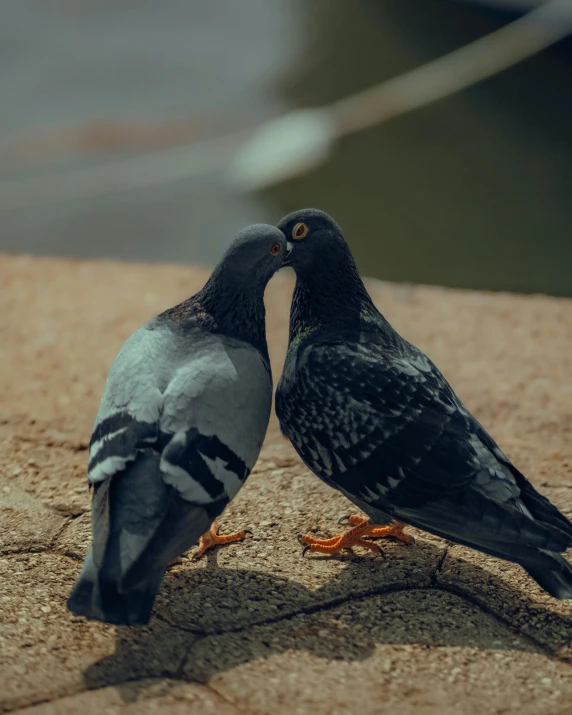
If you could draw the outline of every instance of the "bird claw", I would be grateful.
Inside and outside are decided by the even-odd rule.
[[[355,545],[374,553],[375,557],[385,558],[385,554],[379,545],[365,537],[381,538],[387,536],[393,536],[410,544],[413,539],[408,535],[403,533],[403,525],[398,523],[388,526],[377,526],[369,521],[366,517],[358,516],[340,517],[339,523],[347,519],[353,527],[346,533],[326,539],[318,539],[313,536],[297,534],[298,541],[304,546],[303,555],[309,550],[314,553],[322,553],[332,555],[340,554],[342,552],[349,552],[353,558],[361,558],[352,550]]]
[[[341,524],[348,521],[352,517],[349,515],[345,515],[341,517],[340,518],[337,523],[340,524]]]
[[[304,535],[302,534],[297,534],[297,539],[299,542],[303,547],[301,556],[304,557],[308,552],[312,550],[311,547],[312,545],[307,543],[304,539]]]
[[[195,552],[192,558],[193,561],[197,561],[204,555],[206,551],[216,546],[224,545],[243,540],[247,531],[252,535],[251,530],[245,530],[231,534],[221,536],[218,533],[219,526],[217,520],[214,520],[209,530],[199,538],[198,548]]]

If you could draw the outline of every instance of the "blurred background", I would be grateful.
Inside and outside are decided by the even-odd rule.
[[[389,281],[417,282],[470,288],[572,295],[572,43],[569,38],[494,77],[425,107],[336,141],[328,160],[308,173],[252,192],[230,183],[224,169],[232,154],[225,140],[293,109],[326,105],[433,60],[507,24],[538,3],[533,0],[353,0],[161,0],[3,0],[0,9],[0,251],[214,265],[237,229],[254,222],[273,222],[294,209],[310,206],[326,209],[342,225],[362,273]]]

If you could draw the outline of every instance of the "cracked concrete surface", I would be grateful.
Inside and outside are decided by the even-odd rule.
[[[551,600],[519,568],[412,530],[416,546],[386,542],[384,559],[361,553],[345,558],[301,557],[296,535],[311,529],[326,536],[336,532],[338,516],[353,512],[350,504],[307,472],[272,421],[261,458],[248,483],[221,519],[221,531],[249,527],[254,536],[213,553],[198,563],[187,561],[168,573],[148,628],[116,628],[73,618],[64,606],[90,539],[89,498],[85,477],[87,443],[109,364],[126,336],[151,316],[198,290],[207,275],[201,269],[2,256],[0,260],[2,350],[0,356],[0,564],[0,710],[39,715],[106,713],[333,714],[422,713],[508,713],[561,715],[572,712],[572,603]],[[572,517],[572,300],[462,292],[371,283],[375,301],[397,328],[436,360],[468,406],[533,482]],[[276,380],[286,345],[291,277],[279,275],[268,291],[268,332]]]

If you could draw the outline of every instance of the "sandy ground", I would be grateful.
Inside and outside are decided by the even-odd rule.
[[[87,443],[109,364],[125,338],[145,320],[199,289],[207,274],[200,269],[3,256],[0,260],[0,382],[3,398],[0,409],[0,710],[41,715],[108,713],[333,714],[418,713],[422,715],[479,713],[572,714],[572,603],[551,600],[519,568],[410,530],[418,538],[415,546],[387,542],[385,560],[363,553],[337,559],[318,556],[302,558],[296,534],[312,529],[326,536],[336,532],[338,516],[353,511],[347,501],[307,472],[272,421],[261,458],[248,483],[221,519],[221,532],[250,527],[253,537],[215,552],[198,563],[187,562],[168,573],[149,627],[132,629],[110,627],[70,616],[64,605],[89,541],[89,496],[85,476]],[[469,407],[517,464],[568,516],[572,516],[572,300],[486,294],[377,284],[369,284],[374,298],[395,327],[434,358]],[[286,344],[291,276],[275,277],[268,292],[268,326],[275,377],[279,374]]]

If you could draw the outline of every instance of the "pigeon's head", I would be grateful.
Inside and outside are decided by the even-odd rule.
[[[292,266],[296,274],[296,284],[292,302],[290,326],[290,340],[299,333],[306,334],[306,330],[315,328],[336,330],[343,329],[357,330],[366,315],[374,315],[376,311],[359,274],[350,250],[338,225],[327,213],[316,209],[303,209],[287,215],[277,224],[293,247],[282,265]]]
[[[333,268],[335,263],[340,262],[352,261],[350,252],[339,227],[333,219],[326,213],[317,209],[303,209],[292,213],[283,218],[278,224],[278,228],[292,245],[292,249],[284,261],[282,266],[292,266],[297,273],[304,272],[309,272],[318,267],[329,266]]]
[[[246,280],[251,284],[266,284],[287,258],[291,245],[282,232],[273,226],[264,224],[256,224],[243,229],[238,233],[224,256],[222,263],[227,279],[232,275],[234,279],[241,282]]]

